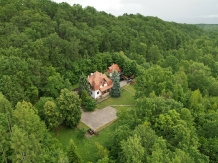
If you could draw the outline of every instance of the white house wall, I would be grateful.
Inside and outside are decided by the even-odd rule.
[[[99,90],[95,90],[97,91],[92,90],[92,92],[91,96],[95,99],[99,97],[100,95],[101,97],[101,91]],[[98,93],[99,91],[99,95]]]

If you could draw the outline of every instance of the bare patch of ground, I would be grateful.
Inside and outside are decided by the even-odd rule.
[[[109,123],[117,119],[116,112],[117,112],[116,109],[110,106],[108,106],[102,109],[95,109],[95,111],[91,112],[82,112],[81,121],[84,123],[88,126],[95,131],[99,130],[103,128],[102,126],[104,126]]]

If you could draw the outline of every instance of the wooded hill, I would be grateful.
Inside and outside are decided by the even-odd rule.
[[[24,159],[18,148],[20,147],[17,140],[23,140],[23,148],[27,150],[28,159],[37,162],[54,162],[67,160],[63,151],[56,141],[49,138],[50,134],[47,130],[42,120],[46,122],[46,117],[39,108],[44,106],[46,101],[39,103],[40,97],[45,97],[52,102],[52,107],[58,109],[61,104],[61,98],[64,94],[64,88],[71,90],[73,84],[77,83],[82,72],[86,75],[97,70],[103,73],[111,63],[116,63],[123,69],[126,76],[136,75],[136,96],[137,104],[134,114],[125,113],[129,119],[122,115],[120,127],[115,133],[108,147],[110,153],[108,157],[112,160],[119,162],[211,162],[217,162],[218,142],[217,122],[218,114],[217,106],[218,98],[218,83],[217,79],[218,69],[218,33],[214,30],[207,32],[197,26],[164,21],[156,17],[148,17],[138,14],[126,14],[116,17],[91,7],[82,8],[79,4],[71,6],[66,3],[56,3],[49,0],[0,0],[0,90],[1,94],[0,99],[0,133],[5,138],[1,140],[0,157],[3,162],[12,162],[17,159]],[[32,131],[33,126],[27,126],[28,122],[32,125],[42,125],[42,127]],[[55,121],[49,122],[58,125],[62,122],[57,116]],[[31,136],[30,142],[36,142],[31,147],[25,142]],[[138,150],[137,156],[132,147]],[[36,124],[31,123],[31,117]],[[40,157],[36,159],[37,151]],[[20,113],[23,108],[25,114]],[[35,108],[31,106],[36,104]],[[60,95],[62,89],[63,93]]]

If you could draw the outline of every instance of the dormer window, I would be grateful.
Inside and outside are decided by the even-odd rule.
[[[101,83],[103,87],[104,85],[105,87],[106,81],[104,78]]]

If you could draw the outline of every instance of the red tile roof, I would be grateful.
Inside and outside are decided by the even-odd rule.
[[[115,69],[119,74],[121,71],[121,70],[118,65],[113,63],[109,68],[108,66],[107,72],[110,73],[112,73]]]
[[[99,90],[101,85],[105,84],[106,82],[107,84],[107,85],[112,87],[113,83],[112,85],[112,80],[108,78],[105,74],[99,73],[101,72],[96,71],[96,72],[91,74],[91,75],[88,76],[88,81],[90,84],[92,90]],[[108,88],[109,90],[109,87]]]
[[[108,85],[110,86],[105,86],[101,88],[100,89],[101,93],[102,92],[111,88],[113,85]]]

